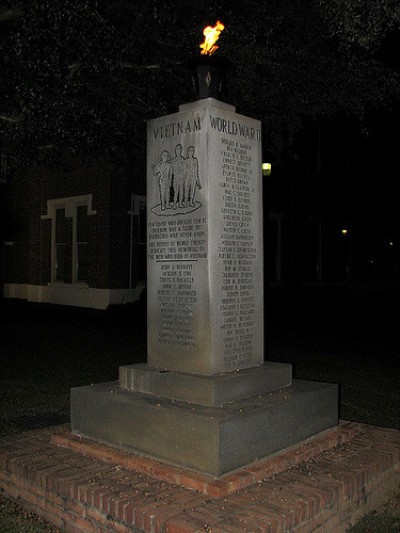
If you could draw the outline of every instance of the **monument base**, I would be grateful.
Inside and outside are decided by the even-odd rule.
[[[151,367],[145,363],[123,366],[119,367],[119,383],[122,388],[136,392],[154,395],[169,399],[211,406],[220,406],[269,392],[274,390],[292,386],[292,365],[273,362],[265,362],[262,366],[235,372],[224,373],[208,376],[190,373],[162,370]]]
[[[288,447],[337,424],[338,420],[338,391],[336,385],[316,382],[294,380],[292,386],[217,407],[208,406],[164,398],[138,392],[134,392],[121,388],[118,382],[105,383],[71,389],[71,426],[74,433],[126,450],[134,451],[163,461],[218,477],[268,455]]]

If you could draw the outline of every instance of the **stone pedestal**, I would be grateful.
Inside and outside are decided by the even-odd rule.
[[[338,423],[336,411],[337,388],[333,385],[303,381],[295,381],[292,387],[270,392],[220,407],[211,407],[189,402],[176,401],[149,394],[134,393],[120,388],[118,382],[93,385],[72,389],[73,418],[72,425],[74,432],[123,449],[137,452],[162,461],[208,474],[217,477],[290,446]]]
[[[179,113],[150,121],[148,125],[148,164],[147,187],[148,217],[148,361],[150,367],[209,375],[259,366],[263,363],[263,271],[261,153],[261,126],[258,121],[236,114],[233,106],[210,98],[182,106]]]
[[[217,407],[236,402],[272,391],[292,386],[292,367],[288,364],[266,362],[260,367],[244,370],[240,372],[233,372],[207,376],[178,372],[173,372],[155,369],[143,364],[139,364],[119,367],[119,384],[121,388],[132,391],[162,397],[167,399],[184,401],[201,405]]]
[[[148,363],[120,367],[119,382],[75,388],[71,393],[71,422],[73,431],[93,439],[217,477],[298,442],[337,424],[338,419],[337,385],[301,381],[292,382],[292,366],[264,361],[261,147],[261,127],[258,121],[236,114],[234,107],[208,97],[197,102],[181,106],[178,113],[148,122],[147,216],[148,256]]]

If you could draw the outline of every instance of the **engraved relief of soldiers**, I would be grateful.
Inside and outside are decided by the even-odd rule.
[[[194,147],[190,146],[187,152],[188,156],[186,160],[186,168],[185,191],[185,201],[186,205],[195,206],[195,202],[194,202],[196,187],[201,188],[200,177],[199,179],[198,170],[199,166],[198,163],[198,159],[194,155]]]
[[[164,150],[160,156],[160,161],[155,165],[153,165],[153,170],[155,174],[158,178],[158,182],[160,195],[161,206],[161,210],[165,210],[165,209],[170,207],[170,193],[172,182],[172,168],[171,159],[170,155],[168,151]]]
[[[175,148],[175,156],[171,162],[172,167],[173,183],[173,208],[176,209],[178,205],[180,208],[184,207],[183,203],[184,199],[185,172],[186,168],[185,159],[182,155],[182,144],[177,144]]]

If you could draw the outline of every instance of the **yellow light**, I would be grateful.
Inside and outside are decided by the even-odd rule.
[[[348,234],[348,230],[345,228],[344,227],[341,231],[342,235],[346,235]]]
[[[271,175],[272,167],[271,163],[262,163],[262,170],[263,176],[267,176]]]

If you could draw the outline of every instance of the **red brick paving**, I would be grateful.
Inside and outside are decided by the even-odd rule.
[[[51,443],[68,448],[112,464],[149,475],[150,477],[196,490],[213,497],[223,497],[294,466],[300,462],[304,462],[321,453],[336,447],[348,441],[356,436],[355,430],[352,424],[341,423],[338,427],[324,432],[284,451],[273,455],[234,472],[217,479],[207,475],[164,464],[156,460],[116,449],[110,447],[70,433],[69,430],[51,436]]]
[[[286,532],[307,533],[312,531],[342,533],[361,515],[379,505],[386,493],[393,491],[400,485],[400,431],[341,421],[338,427],[324,432],[296,446],[216,480],[208,476],[163,464],[155,460],[119,450],[72,435],[66,425],[33,431],[0,439],[0,487],[6,496],[19,499],[24,506],[42,516],[67,533],[123,533],[143,531],[147,533],[185,533]]]

